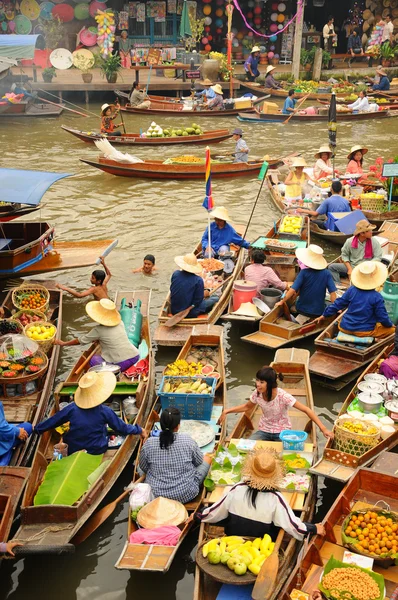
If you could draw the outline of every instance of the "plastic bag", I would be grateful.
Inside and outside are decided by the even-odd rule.
[[[133,488],[129,500],[130,507],[133,511],[151,502],[154,498],[150,485],[145,483],[138,483],[133,485]]]

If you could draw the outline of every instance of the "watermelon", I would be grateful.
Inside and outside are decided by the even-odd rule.
[[[35,365],[27,365],[25,369],[27,373],[36,373],[40,371],[40,367]]]
[[[3,370],[2,377],[10,378],[13,378],[17,376],[17,372],[16,371],[6,370],[4,372]]]
[[[208,364],[204,366],[203,365],[201,372],[202,375],[208,375],[212,374],[214,370],[212,366]]]

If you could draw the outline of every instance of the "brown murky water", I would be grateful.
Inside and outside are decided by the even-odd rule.
[[[98,119],[92,117],[84,119],[65,112],[59,119],[0,119],[1,167],[39,169],[72,173],[72,177],[59,181],[45,196],[38,219],[49,221],[56,226],[57,237],[64,240],[78,240],[94,238],[119,238],[119,246],[110,256],[108,262],[113,275],[110,285],[111,292],[121,289],[134,289],[144,286],[152,288],[151,314],[153,325],[174,268],[173,257],[191,250],[206,226],[207,216],[201,205],[204,197],[204,182],[155,181],[119,178],[105,174],[79,162],[79,158],[94,158],[98,153],[94,146],[86,145],[59,129],[62,125],[89,130],[98,128]],[[124,502],[96,533],[78,548],[74,556],[32,558],[16,562],[4,561],[1,567],[0,599],[20,600],[130,600],[134,598],[174,600],[192,599],[194,579],[194,553],[197,537],[197,530],[187,539],[168,574],[146,576],[114,569],[114,564],[123,549],[128,506]],[[321,143],[327,142],[326,124],[253,125],[242,123],[252,156],[285,155],[293,151],[301,151],[309,163]],[[229,404],[240,404],[250,393],[256,368],[272,360],[273,353],[241,341],[240,337],[248,332],[245,325],[224,323]],[[337,165],[346,165],[346,153],[355,142],[369,147],[366,165],[380,155],[387,159],[398,154],[397,119],[389,119],[369,123],[339,124]],[[213,194],[216,205],[226,205],[235,223],[246,223],[259,188],[257,178],[239,178],[234,180],[213,180]],[[67,339],[91,325],[84,311],[84,301],[65,296],[63,338]],[[252,241],[278,218],[265,187],[256,208],[247,238]],[[315,386],[314,395],[317,412],[325,423],[331,423],[347,392],[335,393]],[[91,268],[58,273],[52,277],[67,285],[83,289],[88,285]],[[320,481],[318,503],[320,517],[339,491],[339,484]],[[153,119],[163,126],[178,120],[129,115],[124,118],[129,131],[146,130]],[[151,278],[131,273],[132,269],[140,265],[146,252],[155,254],[159,273]],[[75,348],[65,348],[63,352],[57,378],[62,379],[80,352]],[[177,349],[161,349],[156,355],[158,376],[166,363],[176,357]],[[169,157],[185,153],[202,154],[204,147],[190,147],[183,151],[177,146],[161,150],[161,156]],[[203,128],[236,127],[237,119],[200,120]],[[107,500],[115,498],[129,481],[132,470],[130,466],[125,471]],[[156,150],[138,147],[125,150],[143,158],[160,156]],[[215,150],[232,151],[233,141],[216,146]],[[181,124],[189,125],[193,119],[181,116]],[[91,104],[90,109],[99,114],[99,104]],[[337,253],[335,248],[326,248],[329,257]]]

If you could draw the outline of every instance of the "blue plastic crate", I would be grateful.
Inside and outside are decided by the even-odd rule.
[[[305,442],[308,436],[307,432],[295,430],[283,430],[280,434],[280,440],[282,441],[284,450],[288,450],[303,451]],[[290,439],[294,437],[295,439]]]
[[[158,395],[161,401],[162,410],[172,406],[179,409],[183,419],[202,420],[209,421],[211,417],[217,381],[215,377],[190,377],[168,376],[163,376],[162,381],[158,390]],[[184,381],[201,380],[209,386],[213,389],[210,394],[182,393],[163,392],[164,386],[168,381],[177,379]]]

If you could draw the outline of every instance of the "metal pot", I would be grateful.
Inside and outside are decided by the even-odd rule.
[[[380,374],[376,373],[369,373],[364,376],[364,380],[367,381],[371,381],[376,383],[383,384],[385,385],[387,382],[387,378],[384,376]]]
[[[374,393],[370,392],[362,392],[357,395],[359,405],[365,412],[369,412],[373,413],[377,412],[381,407],[383,403],[383,397],[379,394]]]
[[[398,401],[397,399],[393,399],[393,400],[385,402],[385,407],[388,412],[388,416],[396,423],[398,423]]]
[[[98,372],[110,372],[114,373],[117,378],[121,374],[121,370],[120,366],[113,364],[104,362],[102,363],[94,366],[89,369],[89,371]]]
[[[369,381],[363,381],[358,384],[358,389],[362,392],[368,392],[374,394],[382,394],[385,390],[385,385],[384,385],[380,383],[368,380]]]

